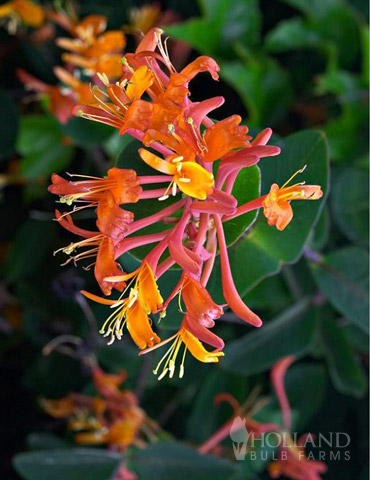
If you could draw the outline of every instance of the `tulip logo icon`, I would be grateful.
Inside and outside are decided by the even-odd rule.
[[[240,417],[236,417],[234,420],[230,429],[230,437],[233,442],[233,447],[234,453],[236,460],[243,460],[245,459],[247,443],[248,433],[247,429],[245,425],[245,420]]]

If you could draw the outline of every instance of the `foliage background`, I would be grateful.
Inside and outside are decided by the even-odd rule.
[[[214,56],[221,66],[221,81],[216,84],[203,75],[192,83],[192,96],[197,100],[213,95],[224,95],[228,101],[217,111],[218,119],[237,112],[254,131],[270,125],[285,148],[281,157],[262,163],[262,188],[308,162],[310,182],[325,181],[327,147],[330,161],[330,194],[324,206],[297,206],[292,228],[282,234],[264,229],[262,222],[231,252],[238,288],[266,323],[259,332],[251,330],[228,313],[219,328],[227,341],[226,358],[219,366],[188,365],[184,380],[159,383],[150,375],[155,358],[137,358],[136,349],[126,341],[108,348],[96,335],[91,323],[102,319],[99,307],[93,311],[77,292],[92,280],[83,270],[60,266],[52,252],[71,240],[52,220],[54,200],[45,192],[53,170],[100,174],[115,163],[124,144],[111,130],[76,118],[63,127],[47,113],[47,106],[33,101],[16,78],[15,69],[21,67],[49,83],[55,83],[51,68],[59,62],[60,52],[54,45],[37,43],[24,32],[14,37],[1,28],[0,68],[1,72],[0,109],[1,226],[0,343],[2,386],[1,407],[3,478],[40,480],[38,456],[28,465],[18,456],[17,474],[9,462],[16,453],[71,446],[62,425],[42,412],[38,404],[38,397],[58,398],[69,392],[88,389],[89,376],[79,361],[61,353],[42,355],[43,346],[58,335],[71,334],[83,337],[85,352],[94,352],[105,369],[112,372],[124,367],[129,375],[127,386],[137,393],[144,409],[172,436],[196,446],[207,439],[227,418],[228,410],[212,405],[214,394],[227,391],[243,402],[254,386],[259,384],[263,394],[270,395],[269,368],[282,355],[294,354],[301,358],[286,377],[298,431],[322,432],[341,431],[351,434],[351,461],[331,461],[325,479],[368,479],[367,464],[368,276],[368,53],[369,42],[367,2],[360,0],[188,0],[160,1],[163,10],[172,9],[182,21],[165,29],[170,36],[191,45],[189,59],[200,53]],[[157,444],[145,452],[133,453],[132,464],[140,469],[140,478],[171,478],[170,459],[189,458],[180,470],[184,478],[231,478],[235,470],[194,457],[195,451],[175,444],[170,448]],[[129,23],[129,9],[144,3],[132,1],[79,1],[79,14],[100,13],[108,16],[110,29]],[[97,454],[84,460],[90,467],[88,480],[104,480],[118,459],[101,449],[100,471]],[[238,479],[268,478],[263,466],[247,460],[238,465]],[[271,422],[277,412],[274,402],[260,414]],[[140,460],[142,455],[159,460],[158,472]],[[72,459],[73,470],[53,478],[74,478],[87,473],[77,471]],[[307,132],[283,139],[305,128]],[[316,141],[317,150],[309,150]]]

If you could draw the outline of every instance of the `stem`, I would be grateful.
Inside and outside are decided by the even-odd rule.
[[[127,236],[128,235],[159,221],[163,218],[171,215],[181,208],[185,202],[185,198],[175,203],[154,214],[139,220],[133,222],[129,227]]]
[[[226,221],[230,220],[250,211],[256,210],[257,209],[262,208],[262,203],[264,199],[265,199],[267,195],[264,195],[245,204],[237,208],[235,213],[228,215],[224,216],[222,220],[223,222]]]
[[[218,430],[204,443],[198,448],[198,452],[202,454],[204,454],[208,453],[212,450],[218,445],[226,438],[230,435],[230,431],[233,421],[233,419],[228,421]]]
[[[166,192],[166,189],[164,188],[160,189],[158,189],[146,190],[142,191],[139,195],[139,199],[141,200],[145,199],[158,198],[162,197]]]
[[[154,142],[150,144],[150,147],[156,150],[161,153],[165,156],[168,156],[174,153],[171,150],[157,142]],[[129,129],[125,132],[140,141],[142,141],[143,137],[144,137],[144,133],[134,129]]]
[[[170,182],[172,179],[172,177],[168,175],[152,175],[150,176],[139,176],[140,184],[142,185],[156,183]]]
[[[119,244],[117,250],[115,254],[115,258],[119,257],[124,253],[134,248],[152,243],[158,242],[164,239],[168,235],[168,230],[165,231],[146,235],[123,239]]]

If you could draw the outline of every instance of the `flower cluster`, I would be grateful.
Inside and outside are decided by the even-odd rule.
[[[208,115],[224,103],[224,98],[216,97],[197,102],[190,101],[189,82],[201,72],[208,72],[214,80],[218,79],[219,66],[212,58],[202,55],[177,73],[170,60],[166,45],[162,40],[162,30],[153,27],[144,37],[134,53],[127,53],[118,63],[122,70],[118,81],[112,82],[108,73],[97,71],[98,84],[91,87],[92,103],[73,106],[73,115],[109,125],[142,142],[139,154],[143,162],[153,168],[153,175],[141,176],[131,169],[110,168],[105,178],[74,176],[69,181],[54,174],[49,191],[59,196],[61,203],[74,208],[63,213],[56,211],[57,220],[64,228],[82,238],[62,249],[74,262],[93,257],[95,277],[105,297],[100,297],[88,292],[82,292],[87,298],[110,307],[110,314],[100,330],[110,343],[122,337],[125,325],[136,345],[145,353],[170,342],[171,346],[154,371],[160,380],[167,374],[173,377],[180,350],[182,359],[177,371],[181,378],[184,372],[184,361],[187,350],[202,363],[218,362],[223,355],[224,340],[211,331],[224,308],[214,302],[206,288],[218,252],[220,256],[223,294],[227,304],[239,318],[258,328],[263,322],[241,299],[233,281],[224,230],[224,223],[248,211],[262,209],[269,224],[282,231],[293,218],[291,200],[319,199],[323,194],[319,186],[305,186],[304,182],[288,185],[296,173],[281,187],[274,183],[267,194],[240,206],[233,194],[234,183],[241,170],[257,164],[262,157],[278,155],[281,149],[267,144],[272,132],[268,127],[253,139],[237,114],[214,123]],[[151,315],[158,314],[160,320],[164,318],[169,304],[177,297],[183,317],[178,333],[162,342],[154,330]],[[137,270],[130,273],[123,272],[117,260],[126,252],[143,245],[152,245],[152,249],[145,257]],[[181,277],[169,296],[163,300],[156,281],[175,264],[182,269]],[[73,212],[92,207],[96,212],[97,231],[88,231],[76,226],[72,219]],[[163,203],[163,210],[136,220],[128,205],[153,199]],[[139,235],[138,231],[159,223],[167,228]],[[121,293],[117,299],[106,298],[114,288]],[[215,349],[208,352],[204,343]],[[83,64],[74,56],[74,64]]]
[[[126,374],[123,370],[116,374],[108,374],[101,370],[97,365],[92,368],[92,378],[97,394],[93,397],[78,393],[71,393],[67,396],[57,400],[41,399],[41,405],[48,414],[54,417],[68,420],[68,429],[76,433],[74,439],[76,443],[86,445],[105,444],[115,450],[124,450],[130,445],[142,442],[139,436],[144,432],[154,434],[155,426],[138,405],[137,399],[133,392],[119,389],[126,378]]]
[[[57,46],[65,50],[62,56],[65,67],[56,66],[53,72],[62,85],[48,85],[21,69],[17,72],[20,80],[29,88],[47,97],[49,104],[50,110],[62,124],[66,123],[72,116],[71,109],[77,103],[91,104],[96,102],[90,90],[89,80],[98,81],[97,73],[102,72],[112,81],[120,78],[122,69],[120,62],[126,42],[126,37],[122,31],[106,31],[107,25],[107,17],[100,15],[89,15],[81,21],[73,15],[67,15],[66,13],[49,11],[46,17],[62,27],[70,36],[57,38],[56,42]],[[13,4],[18,5],[18,1],[24,3],[28,0],[14,0]],[[33,8],[42,8],[34,5]]]

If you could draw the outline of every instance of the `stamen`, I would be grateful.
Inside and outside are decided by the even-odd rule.
[[[304,165],[301,169],[297,170],[284,184],[281,188],[283,188],[287,186],[297,175],[304,172],[307,167],[307,165]]]
[[[103,73],[97,72],[96,74],[97,76],[104,85],[107,86],[110,84],[109,79],[105,73]]]

